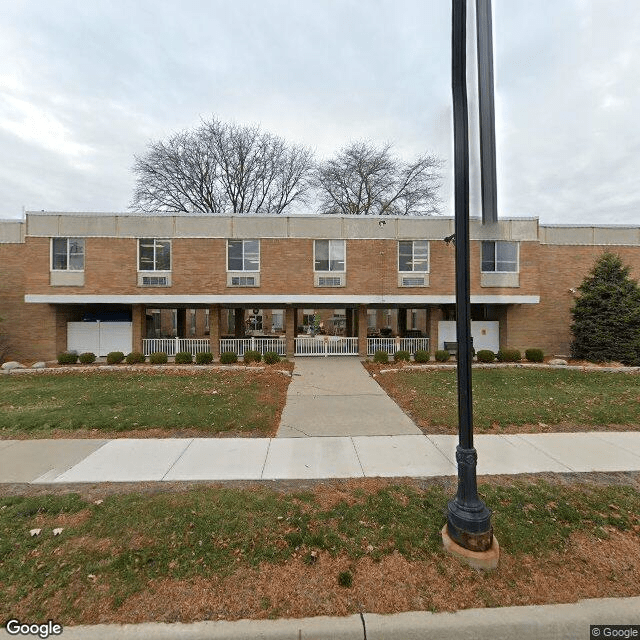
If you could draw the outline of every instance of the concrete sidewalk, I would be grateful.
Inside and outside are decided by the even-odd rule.
[[[286,405],[282,415],[277,437],[282,438],[313,436],[361,436],[422,434],[412,421],[371,377],[357,357],[296,358],[292,381],[288,389]]]
[[[153,481],[315,479],[371,477],[424,477],[456,475],[455,452],[458,437],[441,435],[400,435],[291,438],[231,439],[196,438],[90,440],[0,440],[0,483],[48,483]],[[478,475],[511,474],[549,472],[607,472],[640,470],[640,432],[590,432],[559,434],[479,435],[474,438],[478,456]]]

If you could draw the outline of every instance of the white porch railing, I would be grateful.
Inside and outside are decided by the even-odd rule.
[[[358,337],[353,337],[319,336],[321,337],[299,337],[295,339],[295,356],[319,356],[342,355],[358,355]]]
[[[153,339],[143,339],[143,352],[146,357],[155,352],[163,352],[172,357],[177,353],[182,352],[188,352],[194,355],[198,353],[207,352],[211,351],[209,338],[202,339],[168,338],[155,338]]]
[[[429,338],[367,338],[367,354],[371,356],[377,351],[386,351],[389,355],[393,355],[398,351],[404,350],[409,351],[412,356],[418,350],[422,350],[429,351]]]
[[[257,338],[256,337],[241,339],[220,339],[220,353],[229,352],[233,352],[239,357],[243,357],[245,352],[249,350],[258,351],[263,355],[267,352],[272,351],[277,353],[281,356],[286,356],[286,338]]]

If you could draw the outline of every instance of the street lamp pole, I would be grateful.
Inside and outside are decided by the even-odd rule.
[[[477,454],[473,444],[473,424],[471,371],[472,349],[470,314],[469,204],[469,147],[466,69],[466,0],[453,0],[452,11],[452,77],[454,140],[455,243],[456,279],[458,412],[459,416],[459,441],[456,451],[456,459],[458,470],[458,487],[456,497],[448,502],[447,531],[450,538],[464,548],[473,551],[486,551],[491,547],[493,538],[491,522],[491,512],[478,496],[476,472]]]

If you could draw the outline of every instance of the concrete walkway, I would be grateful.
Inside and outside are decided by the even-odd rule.
[[[309,357],[296,359],[292,382],[289,386],[286,405],[282,415],[277,437],[282,438],[313,436],[360,436],[421,434],[420,430],[411,420],[369,375],[357,357],[330,357],[324,358]]]
[[[456,475],[455,452],[457,436],[400,435],[396,436],[368,436],[238,439],[188,438],[153,439],[0,441],[0,483],[49,483],[153,481],[315,479],[371,477],[424,477]],[[478,475],[511,474],[547,472],[607,472],[640,470],[640,432],[592,432],[562,434],[476,435],[475,444],[478,454]]]

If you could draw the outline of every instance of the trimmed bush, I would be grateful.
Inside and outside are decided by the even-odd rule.
[[[264,361],[265,363],[270,365],[275,364],[280,362],[280,357],[278,353],[273,351],[267,351],[264,355]]]
[[[195,357],[196,364],[201,365],[211,364],[213,361],[213,354],[210,352],[203,352],[201,353],[197,353]]]
[[[94,363],[96,359],[96,355],[94,353],[90,352],[85,352],[79,355],[79,360],[81,364],[89,364]]]
[[[119,351],[115,351],[113,352],[109,352],[106,359],[108,364],[112,365],[121,363],[125,358],[124,353]]]
[[[353,581],[353,574],[349,571],[344,571],[339,573],[338,578],[338,584],[343,587],[348,588],[352,587]]]
[[[260,352],[253,350],[248,350],[244,352],[243,360],[245,363],[258,362],[262,361],[262,356]]]
[[[497,358],[498,362],[519,362],[521,359],[521,354],[519,350],[506,348],[498,351]]]
[[[525,352],[525,357],[527,361],[531,362],[542,363],[544,360],[544,352],[540,349],[535,348],[533,349],[527,349]]]
[[[447,362],[450,358],[450,354],[448,351],[444,350],[437,350],[435,354],[435,357],[436,361],[441,362]]]
[[[175,364],[192,364],[193,360],[193,355],[189,352],[178,352],[175,356]]]
[[[75,364],[78,360],[78,354],[71,352],[63,352],[65,353],[58,354],[57,358],[58,364],[65,365],[71,364]]]
[[[150,354],[149,358],[149,362],[152,364],[158,365],[162,364],[166,364],[168,360],[167,354],[164,352],[155,352]]]
[[[237,362],[238,358],[235,352],[222,352],[220,355],[220,360],[221,364],[232,364]]]
[[[136,364],[145,362],[145,357],[143,353],[137,352],[131,352],[126,356],[125,361],[128,364]]]
[[[477,353],[477,358],[479,362],[486,363],[490,363],[494,361],[496,357],[495,353],[490,350],[479,350]]]
[[[410,359],[410,352],[405,350],[398,350],[394,355],[394,361],[396,362],[405,361],[409,361]]]
[[[425,363],[430,361],[430,355],[428,351],[424,350],[417,350],[414,355],[414,361],[417,363]]]
[[[373,360],[376,364],[377,363],[385,364],[389,362],[389,357],[387,351],[378,350],[374,352]]]

